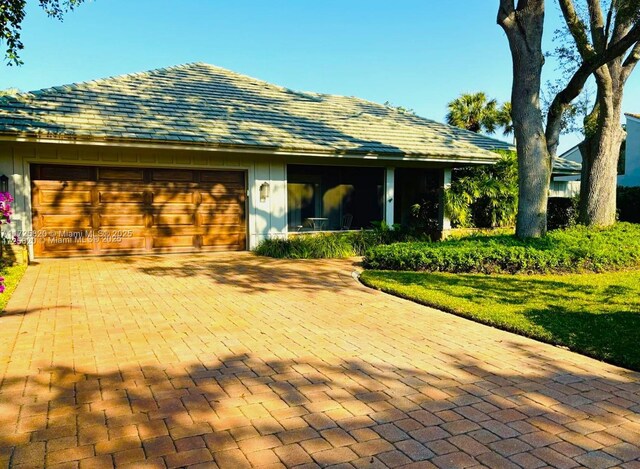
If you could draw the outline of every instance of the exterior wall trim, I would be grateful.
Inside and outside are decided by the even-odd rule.
[[[283,150],[254,147],[228,147],[205,145],[144,142],[133,142],[86,140],[74,140],[0,135],[0,142],[89,146],[120,148],[138,148],[164,150],[200,151],[223,153],[259,154],[285,156],[293,156],[344,159],[394,161],[403,161],[433,163],[495,164],[498,159],[461,157],[409,155],[405,154],[394,155],[381,155],[374,153],[366,153],[360,154],[345,152],[341,153],[333,152],[323,152]]]

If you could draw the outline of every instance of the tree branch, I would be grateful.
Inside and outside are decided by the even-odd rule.
[[[583,21],[580,18],[574,6],[573,0],[559,0],[560,7],[564,18],[570,33],[583,60],[586,60],[594,55],[595,53],[588,39],[587,28]]]
[[[617,42],[610,44],[603,54],[598,54],[584,61],[581,66],[577,69],[565,88],[556,95],[550,107],[547,117],[546,137],[548,149],[551,155],[555,156],[559,141],[559,137],[562,123],[562,115],[568,106],[580,93],[590,75],[594,73],[597,69],[608,63],[616,58],[621,56],[630,48],[640,41],[640,23],[638,23],[623,37]]]
[[[607,15],[606,27],[605,28],[605,36],[607,40],[608,43],[610,38],[614,9],[615,2],[612,1],[609,8]]]
[[[607,39],[604,28],[605,28],[603,15],[600,0],[587,0],[589,13],[591,34],[594,47],[597,52],[600,53],[605,50],[607,43]]]
[[[626,83],[627,80],[633,71],[635,67],[640,60],[640,42],[637,42],[629,54],[625,59],[622,65],[622,69],[621,78],[622,83]]]
[[[497,19],[497,23],[505,29],[511,27],[510,25],[513,21],[513,16],[515,13],[515,7],[514,0],[500,0],[499,8],[498,13]]]

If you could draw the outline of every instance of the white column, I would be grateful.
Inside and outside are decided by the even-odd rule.
[[[384,219],[386,223],[389,227],[392,227],[394,223],[394,197],[395,167],[387,167],[385,173],[385,190],[384,213]]]
[[[440,231],[444,232],[451,229],[451,224],[445,209],[444,206],[444,192],[451,187],[451,168],[444,168],[443,171],[442,185],[442,189],[440,199],[440,208],[439,212],[440,217],[439,224]]]

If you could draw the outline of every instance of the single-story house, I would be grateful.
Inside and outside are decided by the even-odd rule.
[[[625,113],[626,123],[626,130],[627,136],[621,152],[618,168],[618,175],[617,182],[619,186],[636,187],[640,186],[640,114],[633,114]],[[562,154],[559,158],[582,164],[582,155],[578,144]],[[578,175],[563,177],[564,180],[580,180],[579,173]]]
[[[0,173],[15,199],[13,224],[4,227],[5,236],[16,236],[29,245],[30,257],[237,250],[253,249],[264,238],[284,236],[303,230],[334,230],[366,228],[375,220],[391,224],[404,219],[415,199],[426,193],[436,194],[449,183],[452,167],[494,163],[499,156],[489,150],[512,147],[506,143],[358,98],[295,91],[203,63],[189,64],[51,88],[0,98]],[[440,229],[448,229],[447,218],[439,213]]]

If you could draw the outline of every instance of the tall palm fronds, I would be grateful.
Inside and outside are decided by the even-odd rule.
[[[450,188],[446,190],[444,200],[446,213],[455,227],[491,227],[512,226],[515,222],[517,211],[518,194],[517,175],[517,160],[514,152],[500,152],[502,156],[501,160],[493,166],[483,166],[471,168],[461,168],[453,180]]]
[[[506,136],[512,131],[511,118],[511,110],[510,103],[505,103],[500,107],[495,99],[488,99],[487,95],[483,92],[464,94],[448,103],[448,112],[446,116],[447,123],[451,125],[469,130],[477,133],[484,132],[491,134],[495,132],[497,128],[503,128]]]

